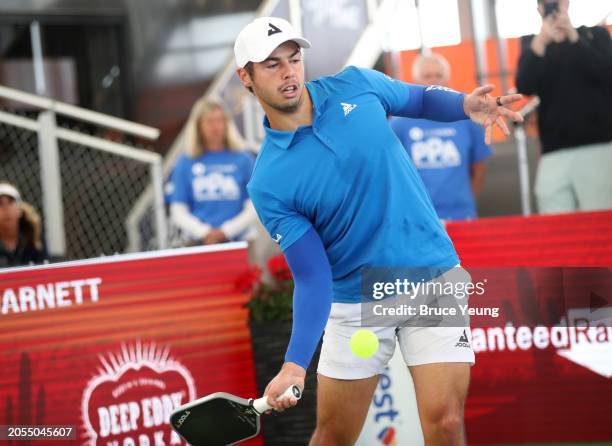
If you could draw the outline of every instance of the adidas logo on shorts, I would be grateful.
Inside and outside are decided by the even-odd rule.
[[[469,341],[466,334],[466,331],[464,330],[462,335],[459,339],[459,340],[455,345],[455,347],[464,347],[469,348],[470,346]]]

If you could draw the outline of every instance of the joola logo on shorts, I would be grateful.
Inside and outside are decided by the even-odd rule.
[[[466,331],[464,330],[462,335],[459,339],[459,340],[455,345],[455,347],[464,347],[469,348],[470,346],[469,341],[466,334]]]

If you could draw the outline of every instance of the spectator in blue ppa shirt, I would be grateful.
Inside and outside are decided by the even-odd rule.
[[[201,99],[194,105],[186,130],[185,145],[185,153],[180,156],[171,177],[170,190],[170,211],[172,222],[186,234],[188,239],[205,244],[211,244],[248,238],[256,221],[256,214],[247,194],[246,185],[250,178],[253,166],[253,157],[248,153],[241,151],[244,145],[230,116],[221,102],[210,99]]]
[[[429,120],[394,117],[391,126],[406,149],[419,173],[427,189],[439,217],[444,220],[463,220],[476,218],[477,214],[475,199],[478,195],[484,182],[485,168],[485,159],[491,155],[491,149],[485,142],[482,128],[472,121],[466,120],[451,122],[437,122]],[[413,79],[420,84],[448,86],[450,78],[450,67],[447,60],[439,54],[419,55],[413,65]]]

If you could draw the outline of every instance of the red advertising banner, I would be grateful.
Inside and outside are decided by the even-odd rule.
[[[448,225],[448,231],[460,255],[463,265],[471,272],[473,282],[486,281],[486,295],[472,297],[470,306],[499,307],[499,318],[472,317],[472,341],[476,356],[466,408],[467,437],[470,444],[612,442],[612,314],[612,212],[586,212],[582,213],[546,216],[494,218]]]
[[[599,442],[612,440],[612,426],[610,422],[612,395],[612,313],[610,292],[612,288],[612,268],[469,268],[474,283],[484,283],[485,293],[481,296],[472,295],[470,306],[478,315],[471,318],[472,346],[476,353],[476,365],[472,369],[472,379],[466,410],[466,421],[470,444],[510,443]]]
[[[80,444],[111,446],[154,446],[183,444],[168,426],[169,411],[189,400],[220,390],[248,397],[257,395],[245,304],[247,295],[235,292],[234,281],[247,267],[247,252],[243,244],[229,244],[219,248],[191,248],[13,270],[0,271],[0,426],[38,425],[72,427]],[[612,211],[547,217],[487,219],[449,225],[449,232],[474,282],[483,282],[487,294],[471,298],[471,307],[499,308],[499,317],[473,317],[472,344],[477,354],[466,409],[467,436],[470,444],[486,444],[612,441],[611,405],[612,397],[612,335],[609,322],[586,326],[580,321],[608,320],[598,316],[612,301],[610,268],[612,264]],[[574,266],[593,266],[592,270],[519,267]],[[74,444],[74,440],[38,441],[29,444]],[[8,441],[14,445],[28,445],[23,441]],[[258,438],[249,445],[263,444]]]
[[[244,244],[232,244],[219,248],[193,248],[116,257],[0,272],[1,321],[0,330],[0,426],[35,425],[73,427],[79,444],[114,446],[151,446],[185,444],[170,429],[168,418],[174,408],[192,399],[217,391],[224,391],[246,396],[255,396],[256,390],[247,315],[243,305],[248,296],[235,292],[235,278],[247,268],[247,252]],[[61,444],[56,441],[36,440],[36,444]],[[262,444],[257,438],[248,445]],[[21,446],[27,442],[13,441]]]

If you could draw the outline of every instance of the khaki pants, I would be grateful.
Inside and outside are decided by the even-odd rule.
[[[612,209],[612,142],[559,150],[542,156],[537,171],[535,186],[535,191],[539,212],[545,214],[595,210]]]

